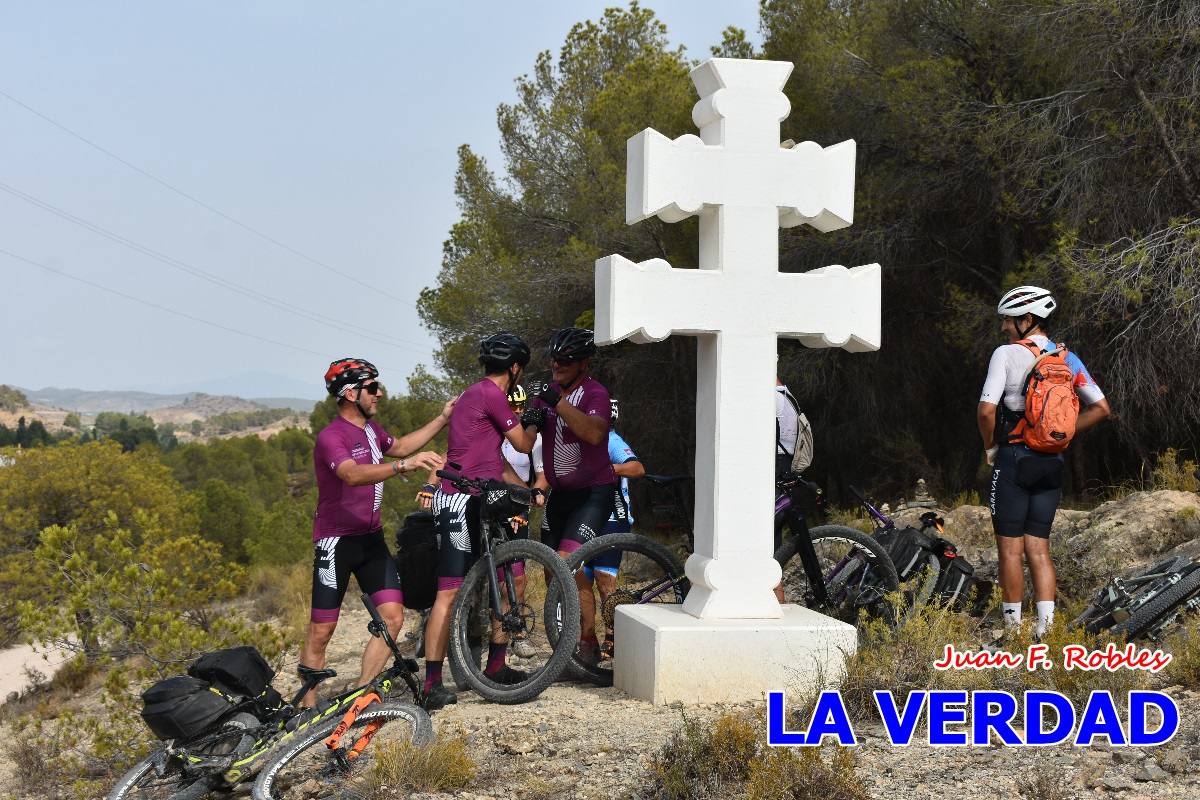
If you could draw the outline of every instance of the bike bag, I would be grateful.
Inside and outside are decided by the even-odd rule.
[[[492,520],[506,521],[512,517],[527,514],[532,498],[530,490],[526,487],[505,484],[498,481],[488,483],[481,495],[485,515]]]
[[[437,591],[437,570],[439,554],[438,532],[434,514],[427,512],[416,512],[408,515],[396,538],[396,560],[405,606],[410,609],[422,611],[432,607]]]
[[[972,599],[975,581],[973,565],[957,553],[957,547],[946,539],[937,539],[939,551],[940,573],[934,588],[933,599],[959,611],[963,610]]]
[[[251,646],[238,646],[204,654],[189,667],[188,675],[209,682],[226,694],[239,695],[249,699],[261,698],[268,690],[275,673],[257,649]]]
[[[143,707],[141,715],[149,728],[160,739],[188,740],[206,732],[214,727],[221,719],[236,707],[234,702],[203,680],[190,676],[176,676],[157,682],[142,693]]]
[[[937,545],[937,539],[916,528],[908,527],[902,529],[880,533],[876,535],[877,540],[884,546],[895,566],[900,581],[905,582],[919,573],[923,567],[928,566],[928,556],[932,555],[940,557],[941,551]]]

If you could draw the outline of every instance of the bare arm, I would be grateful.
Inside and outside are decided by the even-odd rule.
[[[505,483],[515,485],[524,486],[525,482],[517,474],[512,466],[507,460],[503,462],[502,478]]]
[[[426,468],[437,469],[441,467],[442,457],[433,452],[423,452],[412,458],[377,464],[358,464],[352,459],[347,459],[338,464],[334,474],[350,486],[358,486],[379,483],[395,475],[404,474]]]
[[[518,424],[504,433],[505,438],[520,452],[526,454],[530,454],[533,448],[537,435],[537,429],[531,426],[526,428]]]
[[[1100,400],[1086,407],[1079,415],[1076,425],[1077,432],[1081,432],[1092,427],[1112,415],[1111,408],[1106,398],[1101,398]]]
[[[619,477],[634,478],[642,478],[646,473],[645,466],[639,461],[634,459],[620,464],[613,464],[614,471]]]
[[[601,445],[607,440],[609,425],[609,420],[605,417],[588,415],[570,404],[564,396],[554,408],[573,434],[589,444],[594,445]]]
[[[983,443],[984,449],[989,450],[995,446],[995,436],[997,412],[997,405],[992,403],[979,402],[977,412],[977,424]]]

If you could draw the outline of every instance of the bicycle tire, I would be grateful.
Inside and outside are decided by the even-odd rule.
[[[573,653],[573,642],[578,639],[578,595],[571,597],[569,592],[564,600],[565,627],[571,647],[562,641],[550,647],[551,653],[542,666],[530,673],[527,679],[515,684],[501,684],[489,679],[479,661],[471,658],[469,631],[469,617],[480,603],[487,603],[490,609],[490,595],[486,559],[479,559],[469,570],[457,595],[451,612],[449,646],[449,659],[454,660],[470,688],[487,700],[503,704],[523,703],[534,699],[562,675]],[[574,581],[565,563],[556,552],[540,542],[522,539],[505,542],[492,551],[494,562],[498,567],[521,560],[526,562],[526,576],[537,576],[536,564],[549,573],[551,581],[547,594],[554,583],[573,585]]]
[[[930,553],[925,556],[925,566],[917,570],[918,576],[924,576],[919,585],[912,595],[912,609],[916,609],[926,604],[932,596],[940,574],[940,561],[936,555]]]
[[[895,618],[889,612],[884,597],[899,588],[899,578],[893,562],[883,546],[871,536],[850,527],[838,525],[824,525],[810,529],[809,535],[820,557],[822,543],[845,542],[871,569],[856,576],[839,573],[847,581],[840,586],[837,600],[822,608],[814,609],[852,624],[856,622],[860,608],[875,616]],[[808,606],[812,601],[807,592],[793,592],[793,597],[786,597],[789,587],[807,585],[807,579],[801,561],[797,557],[800,542],[798,536],[793,535],[786,539],[774,555],[781,568],[786,600]]]
[[[176,758],[168,762],[169,769],[166,775],[159,777],[154,772],[154,763],[165,748],[161,746],[132,767],[125,773],[111,792],[106,796],[106,800],[151,800],[156,797],[165,800],[198,800],[211,792],[221,783],[219,771],[210,776],[186,777],[182,774],[182,765]],[[240,711],[223,722],[219,730],[226,729],[243,731],[258,727],[261,723],[255,716]],[[234,751],[246,744],[245,737],[239,737],[239,742],[233,747]],[[139,788],[151,791],[134,793]],[[170,777],[179,772],[177,778]]]
[[[1139,637],[1177,606],[1188,600],[1200,590],[1200,569],[1196,569],[1139,608],[1127,619],[1111,628],[1113,634],[1122,635],[1131,640]]]
[[[609,533],[593,538],[567,558],[567,566],[572,576],[576,575],[583,565],[604,553],[620,550],[623,555],[631,553],[643,556],[651,562],[662,576],[670,581],[670,588],[665,592],[670,598],[657,602],[682,603],[690,586],[684,571],[684,566],[668,548],[650,538],[635,533]],[[606,687],[613,684],[612,662],[606,667],[600,664],[590,665],[579,658],[573,646],[567,671],[571,676],[583,681]],[[561,598],[556,585],[547,595],[544,619],[561,620],[560,610],[556,607]],[[551,641],[556,644],[560,629],[553,627],[547,632]],[[622,566],[628,576],[632,565]],[[602,618],[602,612],[597,608],[597,622]]]
[[[339,716],[329,720],[288,745],[265,763],[259,771],[252,790],[253,800],[282,800],[287,797],[287,784],[292,780],[304,781],[316,777],[314,764],[296,764],[297,760],[314,746],[323,744],[341,722],[343,717]],[[360,713],[345,734],[345,741],[352,742],[355,737],[353,732],[371,722],[382,721],[384,726],[379,730],[399,735],[402,739],[417,745],[428,744],[433,738],[432,720],[424,710],[410,703],[384,702],[370,705]],[[354,764],[359,768],[369,764],[369,753],[378,743],[373,741]],[[284,770],[294,765],[299,769],[296,776],[284,774]],[[316,757],[316,764],[325,763],[328,759]],[[320,755],[329,755],[327,750]]]

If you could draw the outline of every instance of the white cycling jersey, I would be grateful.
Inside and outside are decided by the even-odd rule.
[[[542,436],[537,434],[531,454],[520,453],[506,438],[503,442],[501,449],[504,459],[509,463],[520,478],[530,484],[536,476],[544,471],[542,453]],[[532,459],[533,473],[530,472],[530,465]]]

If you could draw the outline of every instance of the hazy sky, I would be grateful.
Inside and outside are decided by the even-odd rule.
[[[539,50],[557,52],[572,23],[599,15],[609,2],[299,2],[295,0],[232,2],[0,2],[0,249],[96,285],[87,285],[0,253],[5,298],[0,325],[0,383],[97,389],[202,390],[261,395],[320,396],[322,371],[335,356],[356,355],[372,359],[396,388],[418,363],[431,364],[432,341],[416,319],[415,298],[437,276],[443,239],[458,216],[452,191],[456,147],[467,142],[500,172],[495,106],[514,98],[513,80],[530,71]],[[645,2],[668,24],[671,40],[701,59],[729,23],[746,28],[758,42],[756,0]],[[75,133],[292,250],[271,243],[130,168],[14,102],[13,98]],[[185,318],[152,305],[247,333],[254,338]]]

